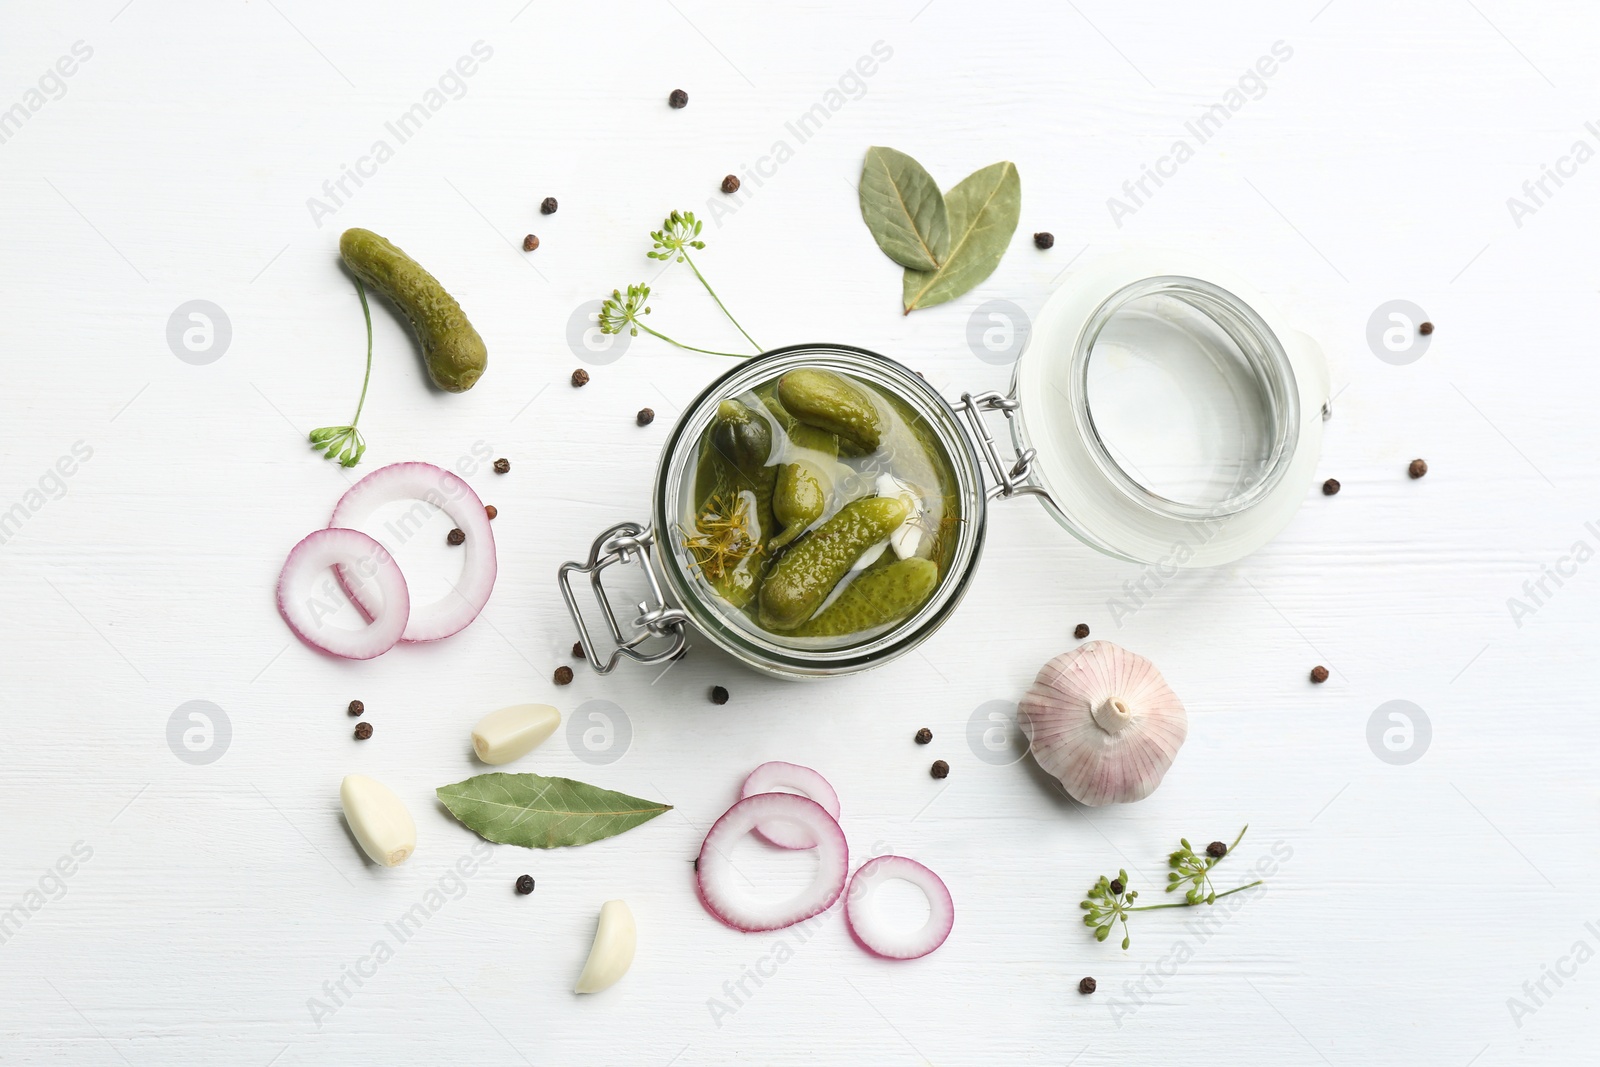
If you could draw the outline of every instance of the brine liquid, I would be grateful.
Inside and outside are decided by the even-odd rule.
[[[722,596],[702,565],[711,553],[691,550],[688,543],[701,533],[708,513],[725,519],[738,503],[718,497],[718,457],[711,441],[715,420],[701,440],[696,477],[686,480],[676,544],[689,555],[689,569],[710,603],[716,604],[733,625],[806,648],[846,647],[877,636],[915,612],[915,608],[890,622],[840,636],[804,637],[763,628],[759,621],[759,579],[784,555],[853,501],[884,494],[883,474],[912,490],[920,506],[907,521],[918,529],[914,554],[933,561],[940,569],[934,591],[945,580],[958,538],[961,518],[954,471],[933,430],[904,401],[853,375],[839,375],[872,401],[883,429],[877,449],[864,455],[835,454],[831,449],[814,447],[828,435],[801,423],[792,436],[784,426],[795,421],[777,400],[776,377],[734,397],[766,422],[773,438],[768,468],[805,459],[832,476],[823,513],[786,547],[768,553],[764,546],[783,528],[780,522],[761,529],[760,548],[743,562],[757,582],[757,593],[742,607]],[[840,580],[812,617],[824,612],[857,578],[901,558],[886,539],[862,552],[853,569]],[[754,497],[747,493],[747,510],[755,505]],[[718,574],[716,561],[711,561],[711,575]]]

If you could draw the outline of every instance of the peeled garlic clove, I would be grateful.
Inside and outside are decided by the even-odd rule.
[[[899,558],[903,560],[918,555],[921,550],[926,533],[923,524],[925,513],[922,499],[918,492],[889,473],[883,473],[878,476],[875,488],[879,496],[898,497],[907,509],[907,520],[889,535],[889,543]]]
[[[629,969],[634,958],[636,946],[636,924],[630,909],[623,900],[611,900],[602,905],[596,932],[586,964],[575,986],[575,993],[594,993],[601,992],[617,982]]]
[[[877,561],[889,547],[890,542],[886,540],[866,550],[851,568],[851,573],[862,571]]]
[[[1150,661],[1110,642],[1090,641],[1047,662],[1019,705],[1019,718],[1030,742],[1030,751],[1040,766],[1059,780],[1071,796],[1089,806],[1142,800],[1158,787],[1187,735],[1186,709]]]
[[[903,560],[915,557],[920,553],[925,533],[919,526],[908,520],[890,535],[889,542],[898,558]],[[913,512],[913,517],[918,512]]]
[[[387,867],[393,867],[405,861],[415,850],[416,832],[414,821],[400,799],[382,783],[363,775],[353,774],[345,777],[341,783],[340,796],[345,816],[351,830],[364,851],[374,862]]]
[[[521,758],[552,735],[560,724],[560,713],[551,706],[538,704],[524,704],[505,707],[489,713],[478,722],[472,733],[472,744],[478,759],[486,764],[501,765]]]

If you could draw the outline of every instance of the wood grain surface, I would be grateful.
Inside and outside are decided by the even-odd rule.
[[[667,0],[594,4],[95,0],[0,6],[0,518],[0,1062],[23,1064],[1164,1064],[1580,1064],[1590,1057],[1600,987],[1594,638],[1600,600],[1595,221],[1600,192],[1600,12],[1575,0],[1178,4],[810,0],[778,6]],[[1192,249],[1250,277],[1329,353],[1337,395],[1317,478],[1336,477],[1270,546],[1233,566],[1172,577],[1131,614],[1110,608],[1143,569],[1095,555],[1025,499],[993,507],[982,568],[958,614],[920,651],[869,675],[805,685],[766,680],[698,640],[680,665],[597,676],[576,662],[555,571],[611,523],[645,519],[659,447],[685,404],[729,362],[637,337],[622,352],[584,347],[585,308],[617,286],[652,280],[652,326],[706,348],[742,342],[682,267],[658,277],[646,234],[673,207],[707,218],[702,270],[762,345],[841,340],[907,361],[950,397],[1008,383],[968,340],[991,299],[1034,314],[1075,265],[1135,243]],[[326,519],[351,475],[307,450],[307,430],[348,419],[361,376],[364,330],[336,237],[357,224],[391,237],[445,281],[489,344],[489,373],[465,395],[431,391],[404,323],[379,303],[362,472],[403,459],[455,467],[498,512],[499,582],[481,619],[453,639],[355,664],[323,658],[293,639],[274,609],[273,587],[287,549]],[[712,920],[695,900],[690,860],[752,766],[774,758],[817,767],[838,789],[853,854],[908,854],[942,874],[957,902],[954,934],[936,954],[909,964],[869,958],[833,911],[801,931],[742,936]],[[1091,811],[984,743],[1045,660],[1071,646],[1076,623],[1152,658],[1190,708],[1190,738],[1158,793],[1137,805]],[[1022,174],[1022,225],[998,271],[956,302],[902,316],[899,273],[862,226],[853,183],[872,144],[912,153],[945,185],[1003,158]],[[477,773],[467,734],[485,711],[530,700],[560,707],[563,730],[518,766],[672,803],[674,810],[623,836],[565,852],[482,845],[433,800],[433,788]],[[1120,869],[1156,897],[1176,840],[1227,839],[1251,826],[1222,883],[1273,873],[1235,909],[1138,915],[1129,952],[1091,940],[1076,904],[1097,876]],[[392,871],[365,862],[338,812],[340,778],[369,773],[403,796],[419,825],[416,856]],[[620,897],[635,911],[641,943],[632,972],[604,995],[572,995],[603,902]],[[1386,363],[1368,342],[1370,320],[1392,301],[1411,301],[1438,326],[1419,359]],[[197,299],[221,309],[231,336],[204,365],[177,357],[168,325]],[[1412,762],[1387,763],[1368,739],[1396,699],[1414,704]],[[213,734],[181,742],[194,701],[208,702]],[[778,883],[804,872],[791,856],[750,860]],[[375,736],[353,741],[349,699],[363,699]],[[1219,103],[1228,114],[1200,144],[1188,128]]]

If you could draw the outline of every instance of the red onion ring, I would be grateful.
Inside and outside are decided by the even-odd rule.
[[[748,797],[737,802],[714,824],[706,836],[696,866],[699,895],[706,908],[723,923],[742,932],[770,931],[793,925],[831,908],[843,891],[848,873],[848,844],[834,817],[813,800],[790,793],[767,793]],[[759,825],[769,825],[780,822],[794,824],[815,843],[820,863],[810,886],[791,899],[770,904],[754,904],[741,901],[730,890],[736,876],[729,858],[738,839]]]
[[[337,503],[329,526],[357,528],[380,507],[392,502],[409,499],[424,501],[444,511],[466,536],[461,577],[448,595],[433,603],[414,607],[400,640],[407,642],[436,641],[460,631],[477,617],[489,599],[498,572],[494,538],[482,501],[459,476],[426,462],[401,462],[377,469],[353,485]],[[371,617],[370,595],[361,581],[352,581],[342,568],[339,573],[354,600]]]
[[[330,528],[312,532],[291,550],[281,572],[277,590],[277,605],[287,624],[300,640],[322,651],[345,658],[363,660],[382,655],[400,640],[410,614],[409,592],[400,569],[384,546],[366,534],[352,529]],[[322,588],[313,588],[316,577],[331,568],[347,568],[365,588],[373,608],[364,607],[371,624],[357,631],[326,625],[326,617],[337,612],[340,603],[334,573],[326,573]]]
[[[952,931],[954,920],[953,901],[947,887],[930,868],[905,857],[886,855],[869,860],[860,867],[852,878],[845,906],[846,921],[856,939],[871,952],[885,958],[908,960],[927,955],[942,945]],[[871,907],[873,897],[882,883],[893,879],[905,880],[920,890],[929,902],[930,916],[922,928],[908,933],[896,933],[884,929]]]
[[[741,791],[742,799],[764,793],[793,790],[819,804],[837,822],[841,809],[837,793],[822,775],[811,768],[781,761],[772,761],[759,766],[746,778]],[[762,823],[755,826],[755,833],[777,847],[788,849],[807,849],[815,847],[815,842],[799,824],[786,821],[775,821],[770,824]]]

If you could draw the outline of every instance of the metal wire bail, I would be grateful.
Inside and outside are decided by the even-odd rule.
[[[978,394],[964,393],[954,409],[967,423],[969,434],[989,471],[992,484],[986,491],[986,498],[1009,497],[1018,494],[1036,495],[1048,499],[1048,494],[1042,487],[1028,482],[1031,466],[1037,450],[1029,448],[1018,453],[1009,468],[999,451],[998,444],[985,423],[983,413],[990,411],[1001,411],[1009,421],[1021,403],[1016,399],[990,391]]]
[[[655,533],[647,526],[626,522],[609,528],[593,544],[586,564],[569,561],[562,564],[558,575],[563,597],[577,629],[587,662],[601,675],[610,673],[624,656],[644,664],[672,659],[681,653],[687,643],[687,613],[667,603],[651,557]],[[649,600],[636,605],[639,614],[630,625],[631,635],[624,632],[602,582],[602,571],[617,563],[638,562],[649,588]],[[570,581],[573,574],[586,575],[616,647],[603,661],[579,607]],[[668,644],[656,651],[644,651],[641,646],[655,638],[668,639]]]

